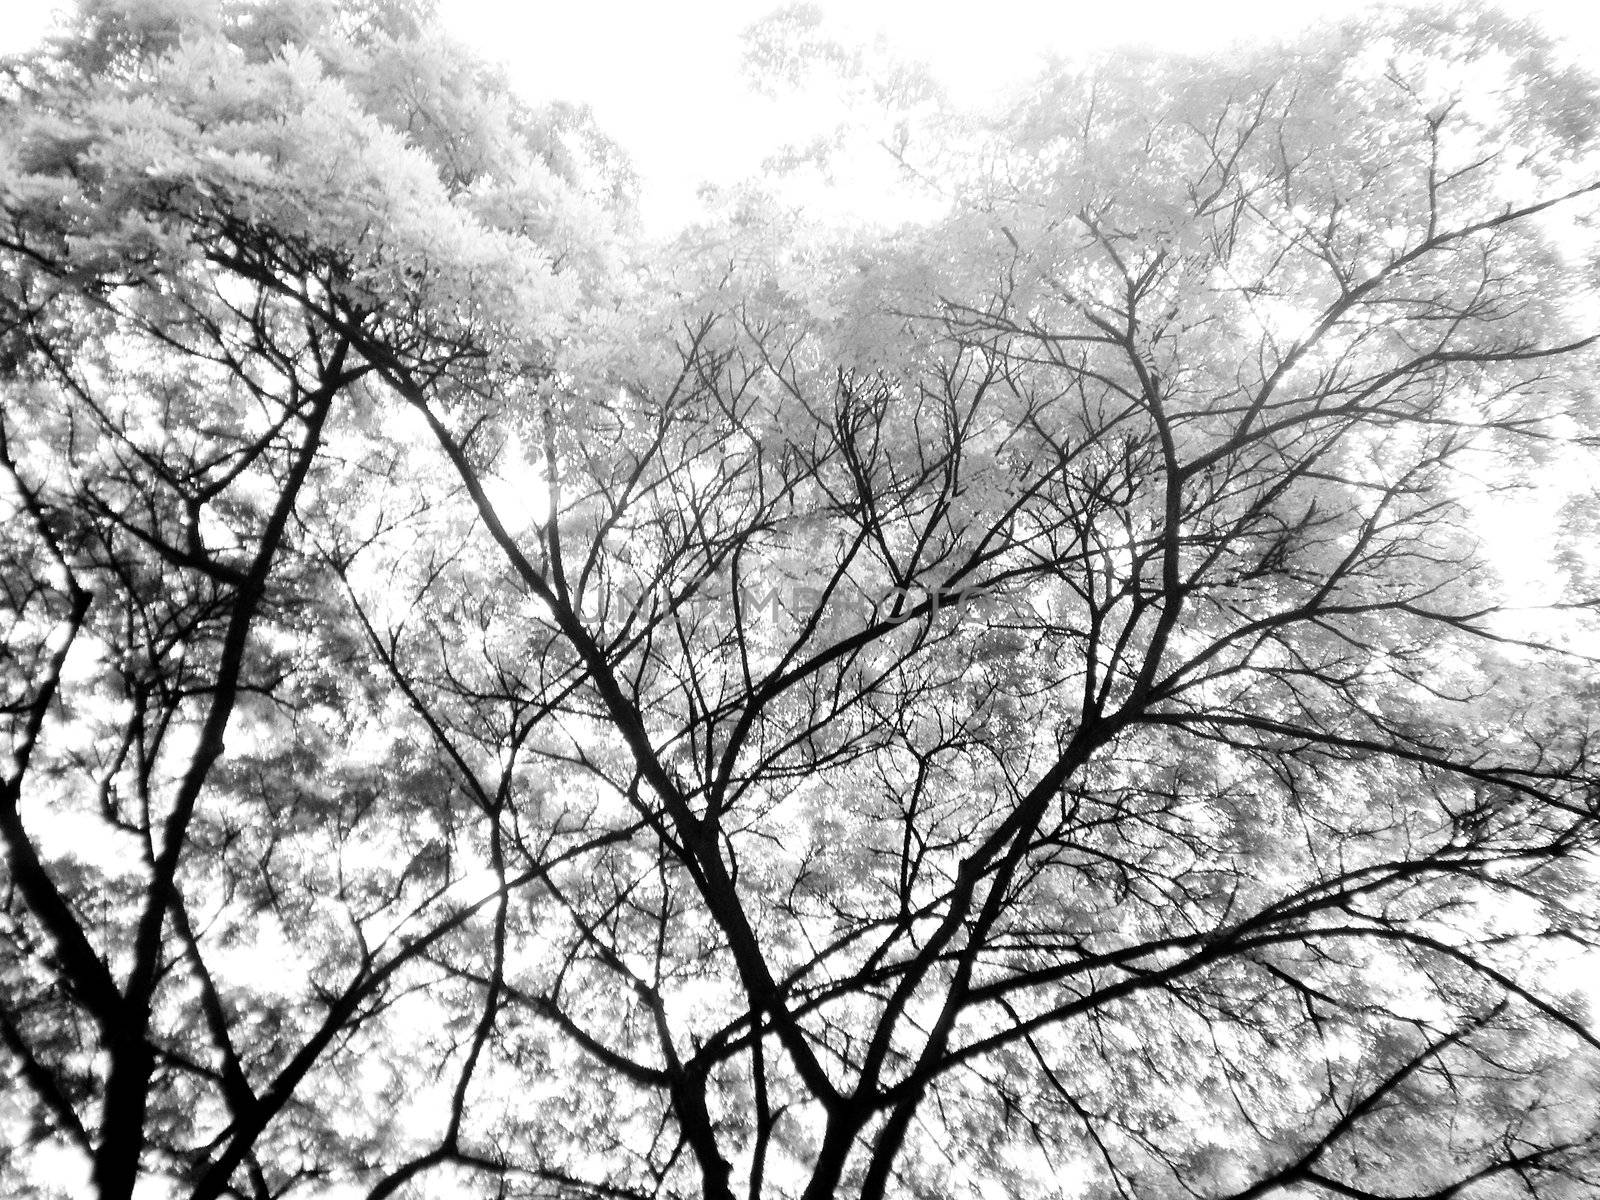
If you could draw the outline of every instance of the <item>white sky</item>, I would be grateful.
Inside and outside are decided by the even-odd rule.
[[[663,232],[691,213],[700,181],[730,182],[751,171],[780,141],[772,106],[749,95],[742,82],[740,32],[779,4],[747,0],[559,0],[441,0],[442,13],[451,30],[489,57],[502,61],[530,100],[560,98],[590,103],[601,127],[629,151],[643,179],[646,223]],[[906,55],[926,60],[953,91],[971,98],[1027,75],[1046,54],[1072,55],[1131,40],[1184,50],[1218,49],[1237,39],[1286,33],[1322,17],[1354,12],[1365,5],[1355,0],[1133,0],[1118,4],[1097,0],[1011,0],[981,16],[969,0],[820,0],[826,15],[870,36],[881,33]],[[1600,68],[1600,7],[1571,0],[1505,0],[1505,10],[1534,16]],[[0,0],[0,53],[25,48],[44,35],[58,3]]]
[[[677,224],[693,210],[696,187],[704,180],[728,183],[752,171],[780,142],[774,107],[750,95],[742,80],[740,35],[747,26],[782,5],[761,0],[691,0],[679,3],[615,0],[508,3],[503,0],[441,0],[446,17],[456,34],[507,66],[529,99],[561,98],[589,102],[602,129],[628,149],[645,183],[644,216],[657,229]],[[827,18],[871,38],[880,33],[902,54],[925,61],[956,95],[974,99],[1031,74],[1047,55],[1071,56],[1134,40],[1184,50],[1222,49],[1235,40],[1285,34],[1323,17],[1352,13],[1367,6],[1359,0],[1094,0],[1010,0],[985,12],[969,0],[818,0]],[[1600,8],[1578,0],[1505,0],[1506,11],[1537,15],[1548,29],[1600,63]]]
[[[664,233],[692,212],[700,181],[729,183],[752,171],[782,141],[771,106],[749,95],[742,80],[740,33],[780,4],[757,0],[441,0],[442,15],[453,32],[490,58],[504,62],[514,82],[531,101],[559,98],[590,104],[601,127],[627,150],[641,174],[646,224]],[[1131,40],[1186,51],[1215,51],[1236,40],[1285,34],[1325,17],[1351,13],[1368,6],[1358,0],[1009,0],[981,15],[972,0],[819,0],[826,15],[869,37],[880,33],[903,54],[926,61],[955,94],[973,99],[1029,75],[1047,54],[1069,57]],[[1600,7],[1591,0],[1500,0],[1505,12],[1534,16],[1600,73]],[[52,0],[0,0],[0,54],[27,49],[45,35],[60,4]],[[1589,990],[1600,1011],[1600,964],[1580,955],[1556,983]],[[1513,521],[1489,532],[1499,561],[1515,565]],[[61,1179],[72,1178],[77,1164],[64,1164]]]

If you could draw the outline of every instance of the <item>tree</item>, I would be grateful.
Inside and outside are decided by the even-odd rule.
[[[818,230],[753,192],[669,248],[640,241],[622,159],[577,110],[530,111],[409,7],[157,2],[87,4],[72,37],[11,67],[4,140],[4,711],[11,753],[0,798],[6,877],[0,1027],[14,1088],[0,1115],[11,1192],[47,1195],[49,1162],[82,1159],[92,1195],[570,1195],[1585,1196],[1600,1178],[1590,1016],[1549,979],[1597,936],[1586,575],[1578,552],[1559,635],[1517,627],[1473,528],[1491,497],[1581,461],[1594,420],[1584,228],[1597,183],[1594,86],[1518,23],[1475,10],[1372,21],[1222,63],[1126,53],[1051,74],[995,120],[932,113],[893,150],[945,190],[939,218],[889,235]]]

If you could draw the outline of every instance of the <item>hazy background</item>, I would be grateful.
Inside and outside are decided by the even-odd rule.
[[[504,66],[529,100],[558,98],[590,104],[600,125],[630,152],[641,177],[643,214],[648,227],[662,233],[694,213],[696,189],[701,182],[727,183],[750,173],[803,122],[805,113],[750,95],[741,70],[743,29],[780,5],[722,0],[667,4],[638,0],[591,0],[585,3],[521,3],[502,0],[442,0],[441,13],[452,32]],[[1193,52],[1214,52],[1236,39],[1280,35],[1324,18],[1368,8],[1355,0],[1145,0],[1117,4],[1015,0],[978,18],[971,3],[950,0],[821,0],[828,21],[869,40],[880,35],[904,54],[925,60],[957,98],[978,99],[1031,72],[1047,55],[1073,56],[1129,40]],[[1577,55],[1600,63],[1600,8],[1564,0],[1512,0],[1499,6],[1507,12],[1533,16]],[[60,4],[7,1],[0,6],[0,53],[26,48],[45,35]]]

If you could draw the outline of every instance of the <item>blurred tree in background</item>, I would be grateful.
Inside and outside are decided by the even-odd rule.
[[[1599,1041],[1583,1004],[1557,982],[1600,936],[1593,869],[1600,805],[1592,743],[1594,573],[1574,500],[1541,629],[1513,612],[1481,533],[1502,494],[1577,494],[1595,429],[1596,85],[1520,24],[1477,9],[1376,18],[1219,62],[1125,52],[1050,73],[998,114],[955,113],[909,75],[877,76],[790,13],[756,47],[770,65],[843,71],[897,123],[887,149],[912,177],[937,181],[935,217],[890,231],[811,224],[755,185],[667,244],[638,232],[626,159],[575,107],[531,110],[416,4],[89,0],[68,37],[8,65],[0,98],[0,717],[5,722],[0,910],[0,1175],[10,1196],[538,1196],[1589,1197],[1600,1187]]]

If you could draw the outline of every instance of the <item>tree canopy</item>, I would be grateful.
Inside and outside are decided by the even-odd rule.
[[[791,12],[757,46],[789,76],[831,69],[874,111],[861,124],[932,214],[895,228],[828,227],[757,181],[671,240],[640,232],[627,160],[579,106],[530,107],[411,0],[83,0],[73,28],[0,79],[0,1065],[0,1192],[21,1197],[992,1197],[1577,1199],[1600,1189],[1600,1032],[1571,981],[1600,936],[1590,455],[1596,433],[1597,84],[1524,24],[1476,7],[1373,17],[1218,59],[1123,51],[1053,68],[992,113],[957,112],[913,72],[844,52]],[[1498,502],[1543,496],[1557,541],[1538,614],[1519,611],[1483,531]]]

